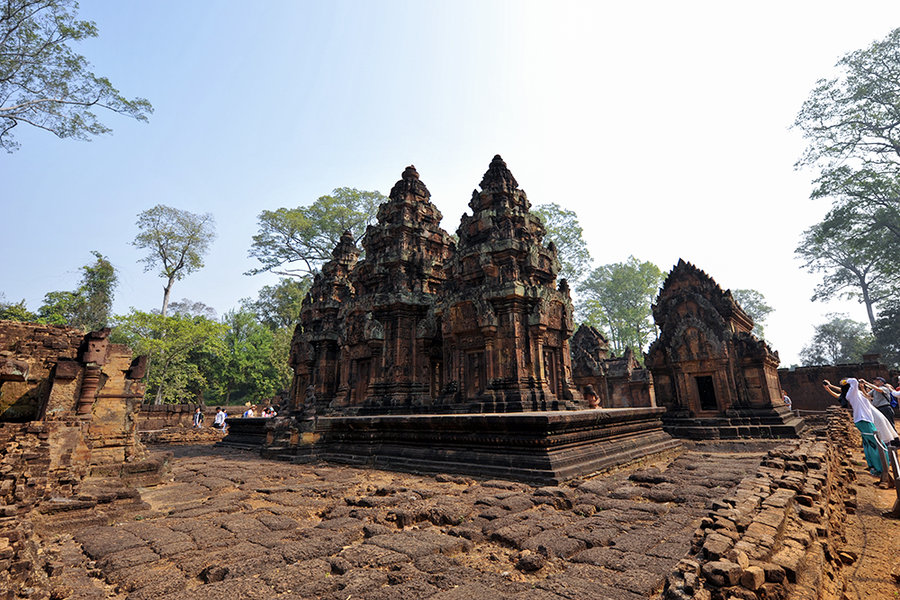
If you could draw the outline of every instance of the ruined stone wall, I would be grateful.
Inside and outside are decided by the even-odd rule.
[[[792,370],[786,369],[778,369],[778,375],[781,386],[791,399],[793,410],[824,411],[829,407],[837,405],[837,400],[825,392],[822,387],[822,381],[827,380],[834,384],[839,385],[840,380],[849,377],[861,378],[871,382],[878,376],[886,378],[892,385],[896,383],[897,371],[891,371],[883,364],[876,362],[866,362],[862,363],[834,365],[799,367]]]
[[[54,388],[52,381],[57,364],[61,362],[75,362],[85,333],[73,328],[8,321],[0,321],[0,421],[27,421],[40,418],[44,409],[43,403],[48,396],[52,396],[50,409],[56,409],[68,403],[74,403],[75,395],[81,384],[80,377],[74,376]]]
[[[754,599],[809,597],[808,592],[814,591],[817,598],[839,598],[846,587],[847,574],[843,572],[844,527],[847,513],[855,509],[855,492],[851,484],[855,477],[847,458],[847,447],[853,445],[852,425],[844,411],[831,409],[827,426],[827,436],[806,436],[801,440],[784,443],[784,447],[769,452],[754,477],[745,479],[731,495],[716,503],[695,533],[692,551],[668,578],[662,597],[666,600],[733,598]]]

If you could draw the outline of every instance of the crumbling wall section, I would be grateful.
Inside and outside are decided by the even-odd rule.
[[[85,333],[73,328],[8,321],[0,321],[0,421],[30,421],[43,417],[45,412],[57,412],[67,405],[73,405],[82,381],[75,362]]]
[[[847,459],[847,448],[853,445],[853,429],[845,411],[831,410],[826,430],[815,436],[808,434],[801,440],[785,443],[783,448],[770,451],[753,478],[746,478],[728,497],[716,502],[695,533],[692,551],[668,577],[662,596],[666,600],[723,600],[727,598],[755,599],[815,597],[821,599],[841,599],[847,581],[841,567],[849,557],[842,551],[846,514],[855,510],[854,472]]]

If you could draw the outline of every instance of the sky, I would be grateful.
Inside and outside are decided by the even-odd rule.
[[[624,261],[631,255],[668,270],[681,258],[698,265],[724,288],[760,290],[775,310],[766,321],[766,339],[788,367],[829,312],[842,312],[865,322],[865,311],[856,301],[810,302],[818,277],[805,272],[793,253],[802,232],[826,214],[828,202],[809,200],[814,171],[793,169],[805,142],[790,125],[818,79],[834,75],[834,64],[844,53],[867,46],[900,25],[900,2],[694,2],[362,1],[80,1],[79,17],[97,22],[100,36],[74,46],[127,97],[147,97],[156,109],[147,124],[109,113],[102,118],[114,133],[85,143],[18,126],[19,152],[0,155],[0,252],[0,290],[8,301],[23,300],[35,311],[48,291],[74,289],[93,249],[107,255],[119,272],[114,312],[160,308],[164,281],[137,261],[144,255],[132,246],[138,213],[160,203],[216,217],[217,234],[203,269],[174,284],[172,298],[204,302],[222,314],[278,279],[272,275],[243,275],[259,263],[248,255],[260,211],[305,205],[341,186],[388,192],[407,165],[415,165],[452,234],[492,156],[501,154],[533,205],[554,202],[578,214],[595,265]]]

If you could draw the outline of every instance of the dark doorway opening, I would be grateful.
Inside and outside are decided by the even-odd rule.
[[[700,409],[704,411],[712,411],[718,409],[712,376],[695,376],[700,403]]]

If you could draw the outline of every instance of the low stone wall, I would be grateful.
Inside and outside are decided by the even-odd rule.
[[[159,430],[176,427],[184,427],[191,428],[193,415],[197,407],[197,404],[165,404],[159,405],[143,404],[136,418],[137,431],[142,432]],[[211,427],[216,414],[217,406],[205,406],[204,411],[204,427]],[[230,416],[239,416],[246,410],[244,406],[222,406]]]
[[[849,377],[862,378],[872,382],[875,377],[883,377],[895,384],[898,372],[890,370],[884,365],[878,362],[863,362],[865,363],[801,367],[792,370],[786,369],[778,369],[778,376],[782,387],[791,399],[793,410],[810,411],[825,411],[828,407],[837,405],[837,400],[825,392],[822,387],[822,380],[828,380],[837,386],[841,379]]]
[[[785,443],[783,448],[770,451],[753,478],[746,479],[727,497],[715,503],[695,534],[692,552],[668,578],[663,594],[664,600],[716,600],[729,598],[767,600],[773,598],[840,598],[846,583],[840,567],[851,558],[841,553],[845,516],[856,508],[855,491],[851,485],[855,475],[846,458],[846,448],[853,444],[853,429],[845,411],[830,410],[826,436],[806,436],[801,440]]]

